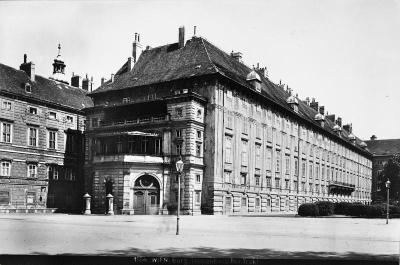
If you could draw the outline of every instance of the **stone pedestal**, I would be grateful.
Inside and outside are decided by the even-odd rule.
[[[87,193],[83,196],[85,203],[85,209],[84,214],[86,215],[90,215],[91,213],[90,206],[91,208],[91,196]]]
[[[108,202],[108,210],[107,215],[114,215],[113,206],[113,196],[110,194],[109,193],[106,197]]]

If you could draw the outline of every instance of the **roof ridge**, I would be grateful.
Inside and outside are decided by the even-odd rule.
[[[212,65],[214,68],[214,69],[218,74],[219,70],[218,69],[211,59],[208,51],[204,43],[204,38],[202,37],[200,37],[202,44],[207,55],[207,57],[209,61]]]

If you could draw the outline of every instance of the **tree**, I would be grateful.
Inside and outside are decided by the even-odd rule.
[[[390,193],[389,191],[390,200],[398,204],[400,200],[400,155],[395,153],[385,166],[383,172],[383,176],[381,186],[381,190],[386,196],[386,188],[385,184],[388,179],[389,179],[391,183],[390,186]]]

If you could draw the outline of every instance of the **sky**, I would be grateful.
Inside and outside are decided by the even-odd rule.
[[[61,54],[66,64],[66,74],[69,80],[72,73],[93,76],[97,87],[101,77],[110,78],[123,64],[132,53],[132,44],[135,32],[140,33],[142,45],[154,47],[178,41],[178,26],[185,26],[187,39],[193,35],[193,26],[197,26],[197,35],[204,37],[229,54],[232,50],[242,52],[244,63],[249,66],[259,64],[268,68],[269,76],[272,82],[288,84],[301,99],[314,98],[331,114],[342,117],[344,124],[352,122],[354,135],[367,140],[373,133],[380,139],[400,138],[400,107],[397,102],[400,98],[400,0],[279,0],[247,1],[241,0],[201,1],[189,0],[89,1],[0,1],[0,62],[18,69],[26,52],[29,61],[35,62],[37,74],[47,77],[51,76],[53,59],[57,56],[57,45],[62,44]]]

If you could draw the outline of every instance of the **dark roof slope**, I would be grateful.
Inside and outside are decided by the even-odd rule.
[[[375,155],[392,155],[398,153],[400,153],[400,139],[385,139],[383,140],[371,140],[365,141],[371,153]]]
[[[185,46],[179,49],[177,43],[162,46],[146,50],[140,55],[139,59],[130,72],[125,72],[125,65],[122,66],[118,73],[123,73],[116,77],[113,83],[107,82],[97,89],[93,91],[90,95],[95,96],[101,93],[147,85],[170,81],[198,76],[213,74],[220,74],[249,89],[255,91],[255,89],[246,81],[246,77],[253,70],[248,67],[203,38],[198,37],[194,37],[186,42]],[[318,112],[299,99],[299,112],[295,114],[286,101],[290,94],[281,87],[273,83],[267,78],[260,74],[261,79],[262,95],[288,111],[304,119],[318,127],[321,125],[313,119]],[[324,130],[332,134],[337,135],[333,130],[334,123],[326,118]],[[342,129],[342,139],[347,140],[349,133]],[[362,141],[356,137],[357,148]]]
[[[77,88],[52,80],[43,77],[38,75],[35,76],[35,80],[33,83],[24,71],[16,69],[0,63],[0,92],[3,91],[37,100],[44,101],[64,107],[71,108],[78,110],[93,106],[91,98],[87,96],[87,92],[85,90]],[[25,84],[30,83],[32,92],[28,94],[25,90]]]

